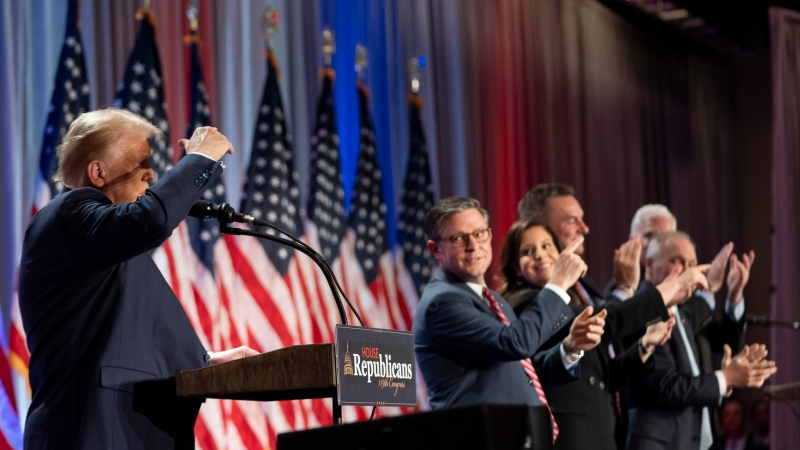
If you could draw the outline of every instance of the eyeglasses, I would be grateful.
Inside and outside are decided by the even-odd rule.
[[[468,244],[470,236],[472,236],[476,243],[482,243],[487,241],[491,235],[491,228],[483,228],[470,233],[457,233],[445,238],[441,238],[440,241],[448,241],[455,247],[464,247]]]

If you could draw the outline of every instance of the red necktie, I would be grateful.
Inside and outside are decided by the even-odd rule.
[[[549,413],[551,418],[553,441],[554,443],[559,433],[559,429],[542,387],[541,383],[530,358],[526,358],[519,361],[526,373],[532,381],[536,393],[543,406],[547,407]],[[507,326],[511,324],[503,312],[498,301],[492,295],[488,288],[484,286],[483,291],[483,296],[500,321]]]
[[[588,292],[586,292],[584,288],[580,283],[581,282],[576,282],[574,286],[576,291],[577,291],[579,297],[584,305],[588,306],[592,304],[588,299]]]

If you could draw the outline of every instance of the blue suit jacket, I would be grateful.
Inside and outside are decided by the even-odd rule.
[[[201,402],[175,397],[174,371],[206,366],[204,350],[179,302],[147,252],[165,242],[209,182],[221,174],[221,163],[199,156],[187,156],[135,202],[116,205],[94,188],[80,188],[60,193],[33,218],[25,234],[19,280],[20,309],[31,355],[29,373],[33,395],[25,430],[25,448],[194,448],[193,428]]]
[[[557,294],[549,290],[543,290],[532,305],[517,318],[509,304],[497,293],[493,293],[511,324],[507,326],[500,322],[484,301],[464,281],[440,268],[425,288],[415,314],[413,326],[416,357],[427,386],[431,407],[435,409],[457,405],[484,403],[538,405],[541,404],[519,360],[531,356],[551,336],[574,317],[574,313]],[[550,350],[549,362],[542,365],[551,369],[544,371],[538,375],[544,384],[558,378],[573,379],[561,362],[558,346]]]

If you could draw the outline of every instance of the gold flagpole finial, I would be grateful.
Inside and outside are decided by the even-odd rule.
[[[355,51],[355,68],[357,75],[357,80],[363,80],[363,71],[367,68],[368,64],[367,51],[365,46],[358,44]]]
[[[331,67],[332,55],[336,52],[335,39],[333,32],[329,29],[325,28],[322,33],[322,50],[324,58],[325,67]]]
[[[190,31],[194,34],[197,33],[199,28],[198,23],[198,9],[194,6],[190,6],[187,10],[187,17],[189,20]]]
[[[263,13],[261,23],[262,29],[265,34],[266,38],[265,44],[268,50],[272,48],[273,40],[274,36],[278,33],[279,16],[278,12],[268,7]]]

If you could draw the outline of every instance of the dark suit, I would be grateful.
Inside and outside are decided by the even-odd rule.
[[[645,370],[638,353],[638,346],[631,346],[625,353],[619,354],[613,360],[609,358],[608,347],[610,340],[643,331],[648,323],[668,319],[668,313],[659,292],[654,289],[649,289],[626,301],[611,300],[603,307],[608,311],[604,331],[603,342],[595,348],[586,352],[580,362],[580,379],[557,386],[545,385],[546,394],[560,429],[560,434],[554,448],[573,449],[582,448],[616,449],[614,437],[614,417],[611,410],[612,399],[609,393],[619,387],[628,383],[630,379],[641,375]],[[522,291],[508,297],[516,312],[530,307],[540,289],[536,288]],[[559,342],[568,333],[568,327],[552,339]],[[579,314],[585,307],[575,305],[575,313]]]
[[[462,280],[440,268],[425,288],[416,311],[413,326],[416,357],[427,386],[431,407],[437,409],[450,406],[483,403],[541,405],[540,401],[519,361],[535,353],[538,348],[574,316],[573,312],[557,294],[549,290],[543,291],[534,304],[517,318],[510,306],[499,294],[493,293],[511,324],[507,326],[500,322],[481,297]],[[557,348],[549,356],[558,361],[552,373],[538,373],[543,383],[555,382],[555,378],[572,378],[560,362],[560,354]]]
[[[115,205],[96,188],[82,188],[65,191],[54,198],[33,218],[25,234],[19,280],[20,309],[31,355],[29,373],[33,397],[25,430],[25,448],[194,448],[193,427],[201,402],[176,398],[173,378],[176,370],[206,367],[205,351],[179,302],[147,252],[163,244],[204,190],[206,182],[215,179],[222,171],[221,164],[199,155],[188,155],[135,202]]]
[[[720,402],[719,382],[713,373],[701,373],[697,376],[693,376],[688,352],[685,346],[679,330],[677,324],[668,343],[656,348],[653,356],[654,368],[632,391],[628,443],[628,449],[686,449],[699,447],[701,428],[702,407],[708,407],[711,412]],[[689,344],[694,355],[698,355],[694,337],[699,328],[693,321],[705,321],[706,317],[692,317],[692,306],[682,305],[680,311]]]

